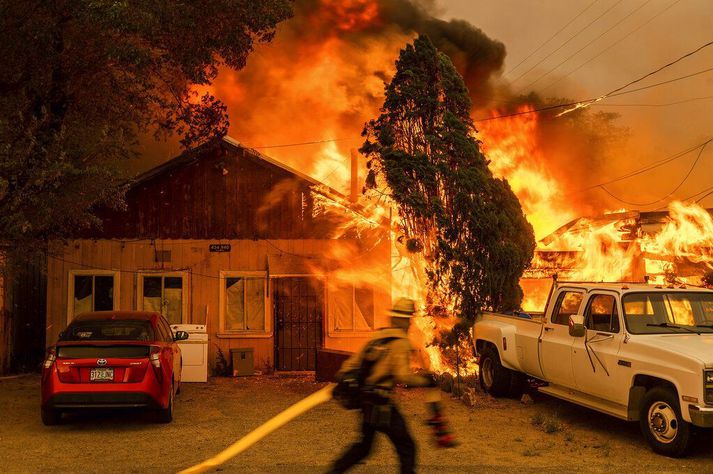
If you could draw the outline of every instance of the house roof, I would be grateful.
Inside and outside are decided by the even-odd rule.
[[[642,228],[646,233],[654,232],[666,223],[669,213],[667,210],[661,211],[645,211],[631,210],[604,214],[590,217],[582,216],[574,219],[556,230],[542,239],[541,242],[547,245],[560,236],[567,233],[577,232],[583,226],[588,228],[590,224],[599,225],[604,225],[616,222],[630,219],[636,222],[637,226]],[[710,208],[705,210],[713,215],[713,209]]]
[[[135,177],[131,183],[131,187],[139,185],[151,179],[156,176],[177,168],[193,163],[200,159],[203,152],[217,145],[230,149],[241,150],[247,152],[252,158],[283,170],[315,186],[318,186],[325,190],[325,194],[340,200],[347,200],[345,195],[310,176],[254,149],[241,144],[237,139],[227,136],[221,138],[214,140],[195,148],[186,151],[176,157],[141,174]]]
[[[130,182],[130,187],[136,187],[148,181],[154,177],[200,160],[203,152],[217,146],[221,146],[225,148],[242,151],[257,161],[282,170],[297,177],[313,186],[312,191],[367,219],[372,220],[366,214],[363,207],[359,204],[352,202],[347,196],[322,182],[300,171],[264,154],[253,148],[247,147],[232,137],[224,136],[224,137],[210,141],[198,147],[186,151],[174,158],[139,175]]]

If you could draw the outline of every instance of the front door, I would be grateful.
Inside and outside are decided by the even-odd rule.
[[[620,371],[627,366],[620,366],[618,355],[623,337],[622,326],[620,320],[616,294],[603,292],[590,295],[584,313],[587,330],[585,337],[576,338],[573,345],[573,363],[577,386],[580,391],[621,404],[625,404],[629,394],[629,384],[617,377],[627,374],[628,370]]]
[[[564,288],[558,294],[551,312],[547,315],[543,325],[543,331],[540,342],[540,354],[544,376],[548,382],[570,388],[574,388],[575,384],[572,362],[572,346],[574,338],[569,335],[569,316],[579,313],[583,295],[583,291],[574,289],[571,290]]]
[[[275,370],[290,371],[311,371],[315,370],[317,350],[322,347],[324,300],[324,287],[321,281],[313,277],[281,277],[272,280],[275,324]]]

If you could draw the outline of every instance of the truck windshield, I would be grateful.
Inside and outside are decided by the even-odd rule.
[[[686,333],[693,331],[703,333],[713,333],[713,292],[685,292],[654,292],[630,293],[623,296],[622,300],[623,310],[627,327],[630,333],[637,334]]]

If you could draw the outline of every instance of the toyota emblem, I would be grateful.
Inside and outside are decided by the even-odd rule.
[[[107,360],[105,359],[98,359],[96,363],[97,365],[102,366],[106,365],[107,364]]]

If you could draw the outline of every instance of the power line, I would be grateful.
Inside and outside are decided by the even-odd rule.
[[[698,199],[694,201],[696,203],[708,196],[708,195],[713,194],[713,186],[711,186],[697,192],[687,197],[680,199],[680,201],[687,201],[701,194],[706,192],[711,191],[711,192]],[[667,208],[668,204],[665,205],[657,208],[654,210],[663,210]]]
[[[672,102],[655,104],[645,103],[614,104],[593,104],[592,107],[665,107],[687,103],[703,100],[713,99],[713,95],[709,95],[711,96],[696,97]]]
[[[617,22],[599,35],[588,42],[578,50],[573,53],[559,63],[526,86],[520,89],[521,91],[529,88],[536,83],[556,70],[561,66],[568,61],[605,35],[618,26],[649,3],[652,0],[646,0],[645,2],[630,12]]]
[[[697,48],[662,66],[620,87],[614,89],[608,93],[603,96],[603,98],[610,96],[615,93],[623,90],[636,83],[640,82],[645,79],[691,56],[699,52],[708,46],[713,45],[713,40]]]
[[[615,46],[635,33],[655,19],[659,16],[667,11],[680,2],[682,0],[676,0],[653,16],[636,28],[621,38],[612,43],[604,49],[564,75],[550,83],[542,89],[543,91],[548,89],[554,85],[560,82],[564,79],[577,71]]]
[[[619,0],[611,6],[601,14],[576,33],[570,37],[563,43],[553,51],[551,52],[535,64],[529,69],[520,75],[512,81],[514,83],[527,74],[558,51],[567,44],[573,39],[580,34],[586,30],[610,11],[617,6],[623,1]]]
[[[507,76],[510,73],[516,69],[536,53],[543,47],[563,31],[571,24],[594,5],[601,0],[595,0],[582,10],[555,33],[544,42],[536,48],[516,65],[503,74],[503,76]]]
[[[699,160],[706,146],[710,142],[705,142],[700,148],[699,152],[685,176],[673,190],[665,196],[659,199],[645,203],[637,203],[625,200],[615,195],[603,185],[598,185],[598,187],[605,191],[608,194],[615,199],[626,204],[640,207],[644,207],[659,203],[670,197],[678,191],[688,179]]]
[[[595,184],[581,190],[586,191],[626,179],[646,172],[664,165],[698,149],[704,147],[713,140],[713,138],[710,138],[702,143],[666,158],[652,163],[641,168],[627,173],[623,175],[604,182]]]
[[[297,146],[310,145],[321,144],[333,142],[354,140],[362,138],[360,136],[359,138],[353,137],[343,137],[345,138],[340,138],[319,140],[313,141],[293,143],[282,144],[276,145],[263,146],[251,147],[249,148],[256,149],[268,149],[290,147]]]
[[[557,109],[565,107],[575,106],[579,104],[595,105],[596,101],[600,101],[611,97],[615,97],[637,92],[666,84],[675,82],[708,72],[713,71],[713,67],[700,71],[657,83],[626,91],[606,94],[598,98],[593,98],[566,103],[552,105],[505,114],[474,120],[475,123],[522,115]]]
[[[708,46],[713,45],[713,40],[693,50],[666,64],[620,87],[613,89],[613,90],[590,101],[577,104],[573,107],[559,113],[558,116],[561,116],[580,108],[585,108],[594,103],[598,102],[616,94],[618,92],[622,91],[632,85],[642,81],[651,76],[699,52]],[[644,88],[638,89],[643,90]]]

